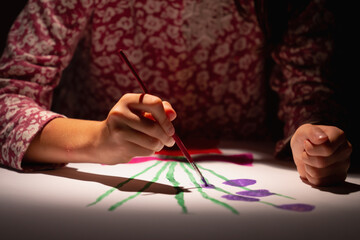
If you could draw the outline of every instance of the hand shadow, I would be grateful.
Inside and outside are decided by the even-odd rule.
[[[342,195],[348,195],[348,194],[360,191],[360,186],[359,184],[351,183],[346,181],[330,186],[315,186],[307,181],[306,179],[301,178],[302,181],[307,184],[311,186],[312,188],[317,189],[321,191],[328,192],[335,194]]]
[[[175,195],[180,192],[190,192],[190,191],[181,187],[176,187],[154,182],[129,178],[111,176],[95,174],[93,173],[81,172],[74,168],[67,167],[63,167],[55,170],[39,171],[41,173],[48,175],[62,177],[77,180],[83,181],[96,182],[110,187],[114,187],[121,191],[132,192],[142,192],[155,193],[162,194]],[[143,187],[148,186],[147,189]]]

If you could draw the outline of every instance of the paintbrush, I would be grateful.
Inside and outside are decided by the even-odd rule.
[[[176,133],[174,133],[173,138],[179,148],[187,160],[191,165],[200,177],[206,188],[210,186],[207,182],[195,163],[192,158],[185,146],[181,140]],[[123,50],[119,50],[118,52],[138,82],[142,89],[144,93],[149,93],[143,82],[128,59],[126,55]]]

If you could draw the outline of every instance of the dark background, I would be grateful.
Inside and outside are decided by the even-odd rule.
[[[23,8],[27,2],[27,0],[11,0],[9,1],[1,1],[0,6],[0,53],[2,53],[6,42],[7,34],[11,26],[11,25],[17,16]]]
[[[334,76],[337,86],[336,90],[339,101],[344,107],[346,111],[345,116],[346,121],[345,126],[348,137],[353,145],[354,149],[353,154],[353,162],[360,166],[359,151],[360,128],[359,126],[360,120],[359,113],[360,107],[359,74],[360,64],[359,46],[360,42],[358,34],[359,24],[357,6],[349,4],[340,4],[341,1],[330,1],[331,7],[335,15],[336,24],[335,39],[335,49],[334,64],[337,70]],[[0,4],[0,54],[2,52],[6,42],[7,34],[13,21],[27,2],[27,0],[14,0],[10,1],[2,1]]]

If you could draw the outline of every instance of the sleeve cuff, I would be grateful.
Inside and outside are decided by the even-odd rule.
[[[51,169],[60,167],[65,164],[37,164],[23,163],[23,158],[31,142],[38,132],[42,130],[46,124],[55,118],[64,117],[64,116],[50,111],[44,110],[40,108],[32,108],[23,110],[23,114],[19,114],[11,123],[14,127],[9,127],[7,136],[1,147],[1,164],[9,168],[24,172],[28,172],[38,170]],[[16,120],[16,123],[13,121]]]

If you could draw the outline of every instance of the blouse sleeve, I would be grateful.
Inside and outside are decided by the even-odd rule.
[[[284,37],[283,42],[277,49],[272,52],[272,57],[275,63],[270,81],[272,89],[279,95],[279,104],[278,117],[284,122],[284,139],[278,142],[275,153],[277,157],[291,156],[289,141],[291,137],[298,127],[305,123],[337,124],[340,107],[335,103],[333,84],[330,80],[328,72],[329,68],[330,59],[333,49],[333,40],[331,36],[331,27],[333,23],[332,13],[325,8],[325,1],[311,1],[304,11],[295,18],[289,21],[288,30]]]
[[[0,62],[0,164],[12,168],[23,171],[28,169],[22,165],[22,159],[33,137],[52,119],[63,116],[50,111],[53,91],[60,81],[61,73],[71,60],[74,51],[83,31],[86,26],[88,18],[91,13],[92,0],[71,0],[67,1],[55,0],[29,0],[27,5],[15,21],[9,33],[7,44]]]

